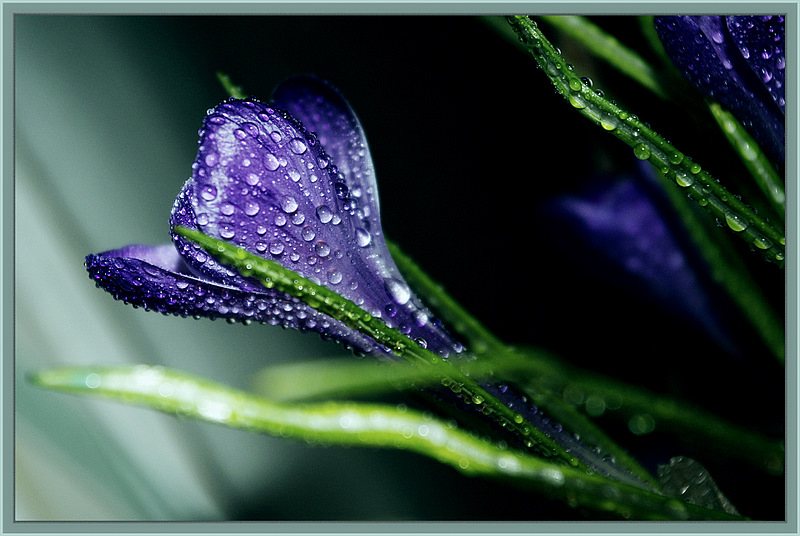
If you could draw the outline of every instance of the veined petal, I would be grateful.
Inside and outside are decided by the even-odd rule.
[[[370,341],[338,321],[318,312],[299,301],[278,293],[264,291],[252,292],[228,285],[223,282],[196,276],[190,273],[182,258],[171,243],[159,246],[133,245],[103,253],[87,255],[85,265],[92,279],[115,298],[137,307],[177,316],[214,319],[223,318],[229,321],[257,322],[314,332],[368,352],[373,350]]]
[[[768,154],[781,164],[785,159],[784,91],[782,79],[775,79],[779,60],[783,54],[784,22],[755,25],[752,20],[759,17],[728,18],[719,16],[670,16],[655,18],[655,27],[667,53],[685,78],[707,95],[717,100],[733,113]],[[754,54],[771,54],[769,67],[755,60]],[[772,48],[765,44],[773,39]],[[773,71],[772,56],[776,64]],[[780,52],[776,56],[776,47]]]

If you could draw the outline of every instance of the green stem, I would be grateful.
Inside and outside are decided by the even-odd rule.
[[[771,163],[755,141],[733,115],[716,102],[709,102],[708,106],[710,110],[729,142],[740,156],[744,164],[781,219],[785,220],[785,194],[783,181]]]
[[[626,456],[619,454],[620,448],[597,427],[575,411],[570,412],[553,403],[549,393],[562,393],[568,388],[578,389],[584,393],[598,395],[598,400],[625,399],[624,409],[617,413],[628,418],[640,414],[650,414],[664,428],[693,436],[700,443],[748,461],[771,472],[781,471],[783,466],[783,445],[781,441],[772,440],[706,413],[688,404],[675,404],[672,400],[599,375],[565,366],[559,359],[538,349],[509,347],[488,331],[449,295],[394,243],[389,243],[390,252],[407,282],[434,309],[441,319],[472,344],[483,349],[482,359],[477,361],[495,372],[496,376],[524,381],[528,378],[544,378],[536,384],[536,390],[542,398],[540,405],[588,443],[597,445],[616,456],[618,464],[623,464],[636,475],[643,472],[635,461],[626,462]],[[748,280],[738,284],[743,290],[732,294],[741,300],[740,307],[754,316],[754,321],[763,321],[765,330],[775,331],[774,326],[779,325],[757,291],[752,296],[749,291],[758,287]],[[713,251],[721,255],[715,243],[705,235],[700,245],[706,251]],[[783,341],[782,330],[774,334],[776,342],[775,351],[784,347],[777,342]],[[724,273],[746,278],[746,272],[742,269]],[[474,376],[481,373],[478,369],[469,373]],[[672,188],[673,195],[678,195],[678,191]],[[646,481],[650,478],[639,476]]]
[[[641,58],[638,54],[622,44],[613,36],[604,31],[584,16],[560,16],[539,16],[538,18],[548,23],[587,48],[592,54],[605,61],[646,88],[662,98],[666,98],[667,94],[662,90],[657,75],[651,66]]]
[[[745,460],[773,474],[783,471],[784,447],[782,441],[769,438],[708,413],[693,405],[677,401],[672,398],[660,396],[629,384],[566,366],[536,349],[521,348],[515,350],[532,362],[529,371],[541,371],[528,377],[540,387],[544,383],[549,389],[564,392],[568,389],[581,393],[588,410],[590,405],[587,401],[592,398],[592,405],[602,405],[600,411],[594,410],[594,414],[602,414],[606,408],[615,414],[627,419],[640,415],[651,415],[658,428],[692,439],[706,448],[717,451],[725,455]]]
[[[240,86],[235,85],[229,75],[218,71],[216,74],[219,81],[229,96],[238,99],[244,99],[248,96],[244,92]]]
[[[311,307],[344,323],[349,327],[387,347],[396,355],[413,363],[434,367],[440,371],[441,383],[460,395],[465,402],[474,404],[499,425],[515,434],[527,445],[545,455],[554,456],[573,466],[588,467],[568,452],[556,442],[517,413],[486,392],[473,378],[467,376],[450,360],[445,360],[425,349],[411,339],[364,311],[354,303],[340,296],[323,285],[318,285],[277,263],[251,254],[243,249],[193,230],[177,226],[174,232],[194,242],[223,263],[235,267],[243,276],[256,278],[267,288],[272,288],[299,299]]]
[[[490,367],[497,361],[495,369],[499,371],[513,369],[515,363],[521,361],[512,348],[504,343],[481,325],[479,321],[445,292],[444,288],[427,275],[411,258],[404,254],[396,244],[388,242],[390,252],[404,278],[415,291],[435,310],[442,320],[452,327],[455,332],[464,337],[470,345],[470,349],[482,355]],[[651,475],[600,429],[577,412],[574,408],[564,405],[561,400],[545,390],[539,388],[538,393],[537,405],[543,408],[564,426],[581,437],[585,443],[596,446],[609,455],[614,456],[617,465],[624,467],[642,480],[657,488],[659,485]],[[527,360],[522,360],[530,372],[532,362]]]
[[[636,157],[647,160],[689,194],[696,202],[762,253],[766,258],[783,266],[785,259],[785,240],[782,230],[775,227],[756,214],[736,196],[732,195],[708,173],[636,117],[600,95],[581,80],[544,36],[535,23],[525,16],[508,17],[509,22],[526,44],[534,58],[550,79],[557,90],[582,114],[633,148]]]
[[[655,520],[742,520],[739,516],[686,503],[654,492],[612,481],[578,468],[556,465],[530,455],[502,448],[483,439],[423,413],[402,407],[376,404],[334,403],[283,405],[203,379],[160,367],[138,365],[114,368],[68,368],[45,370],[33,376],[32,381],[39,386],[84,395],[92,395],[145,406],[168,413],[242,429],[313,442],[403,449],[418,453],[446,464],[467,475],[497,477],[523,483],[552,497],[626,517]]]
[[[725,290],[744,318],[748,320],[771,353],[782,365],[785,360],[785,333],[782,322],[762,293],[760,287],[752,277],[748,268],[729,242],[719,235],[719,230],[702,217],[681,193],[669,184],[665,177],[660,177],[664,185],[664,191],[673,208],[679,216],[689,236],[709,268],[712,279]]]

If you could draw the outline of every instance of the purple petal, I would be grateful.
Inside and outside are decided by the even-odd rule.
[[[767,88],[771,96],[781,110],[785,114],[785,21],[784,16],[727,16],[726,21],[729,31],[742,56],[756,75]]]
[[[720,323],[710,296],[706,291],[704,284],[677,238],[665,220],[656,202],[643,183],[643,177],[621,179],[609,185],[576,195],[565,196],[554,201],[549,207],[554,218],[562,220],[573,234],[572,247],[578,244],[581,251],[592,252],[582,262],[589,262],[592,255],[612,264],[618,272],[624,274],[626,288],[639,286],[653,300],[684,319],[697,323],[719,343],[729,350],[733,350]]]
[[[337,321],[316,311],[297,300],[265,292],[251,292],[192,275],[172,244],[157,246],[134,245],[86,257],[85,264],[92,280],[115,298],[137,307],[177,316],[190,317],[223,318],[230,321],[259,322],[307,331],[312,331],[354,347],[372,351],[371,343],[364,337]]]
[[[776,48],[782,51],[784,28],[783,23],[752,25],[748,27],[752,17],[726,19],[719,16],[671,16],[655,18],[655,27],[667,53],[686,79],[707,95],[717,100],[731,111],[769,155],[780,163],[784,162],[785,146],[783,75],[776,81],[777,64],[782,55],[774,53]],[[755,53],[769,55],[769,64],[755,62]],[[771,49],[766,43],[773,39],[777,39]]]
[[[288,79],[277,87],[272,97],[274,103],[288,112],[310,131],[315,133],[326,152],[336,164],[340,173],[344,175],[354,196],[362,200],[362,209],[371,225],[380,229],[379,202],[376,178],[367,140],[362,127],[355,113],[347,102],[337,90],[325,82],[310,76],[299,76]]]

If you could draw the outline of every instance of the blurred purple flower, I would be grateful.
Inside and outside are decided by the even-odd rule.
[[[371,158],[361,125],[351,108],[335,89],[312,77],[297,77],[280,84],[273,96],[273,106],[254,99],[230,99],[208,112],[200,133],[200,145],[191,177],[184,185],[173,206],[169,225],[189,227],[235,244],[255,254],[273,259],[303,276],[328,287],[444,358],[465,355],[464,346],[449,334],[408,287],[387,250],[380,222],[378,192]],[[96,284],[127,303],[166,314],[265,322],[317,333],[368,354],[391,357],[392,352],[340,322],[275,289],[268,289],[215,261],[201,249],[172,232],[173,244],[154,246],[135,245],[86,257],[86,267]],[[635,484],[639,481],[548,418],[520,392],[506,384],[486,384],[484,388],[597,471]],[[440,395],[452,398],[448,390]]]
[[[785,156],[785,22],[783,16],[667,16],[655,18],[655,27],[668,55],[684,77],[705,94],[718,101],[733,113],[773,160],[782,166]]]
[[[603,272],[603,277],[629,289],[634,289],[654,303],[690,324],[695,325],[725,350],[734,354],[738,353],[720,313],[718,297],[709,290],[708,280],[699,267],[697,257],[683,235],[670,222],[669,214],[663,206],[653,175],[653,168],[646,163],[639,163],[638,173],[611,181],[602,180],[584,191],[550,200],[546,205],[547,221],[561,229],[563,242],[570,244],[570,250],[581,251],[581,264],[592,266],[593,272]]]

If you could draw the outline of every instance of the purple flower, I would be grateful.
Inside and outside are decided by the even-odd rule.
[[[228,101],[209,111],[200,132],[200,146],[191,177],[184,185],[173,206],[170,227],[182,225],[234,243],[258,255],[274,259],[307,278],[327,286],[409,336],[423,339],[444,356],[463,348],[434,321],[432,315],[410,291],[388,253],[381,228],[377,188],[369,150],[359,120],[338,92],[321,81],[305,77],[286,81],[274,92],[274,106],[252,99]],[[154,246],[133,246],[86,257],[86,266],[92,278],[116,298],[144,308],[177,315],[265,322],[317,333],[339,340],[365,353],[382,353],[373,342],[335,320],[278,291],[269,290],[229,269],[173,233],[173,244]]]
[[[371,158],[361,125],[351,108],[336,90],[315,78],[297,77],[278,86],[271,105],[254,99],[230,99],[208,112],[200,132],[200,145],[191,178],[185,183],[172,208],[170,227],[184,226],[233,243],[253,253],[274,260],[318,284],[325,285],[443,357],[465,355],[464,348],[408,288],[388,252],[381,227],[377,187]],[[392,352],[340,322],[275,289],[268,289],[215,261],[200,248],[172,232],[173,244],[154,246],[136,245],[85,257],[89,276],[118,300],[167,314],[264,322],[318,333],[367,354],[390,356]],[[490,384],[482,386],[596,470],[634,483],[638,481],[548,419],[528,399],[507,384]]]
[[[732,336],[720,316],[718,297],[709,291],[707,279],[699,268],[697,256],[693,252],[685,237],[670,224],[669,214],[663,205],[665,201],[659,195],[652,167],[645,163],[639,163],[639,173],[635,176],[623,176],[611,182],[602,179],[585,191],[556,198],[548,202],[545,209],[550,225],[556,224],[563,234],[563,243],[570,244],[569,250],[580,251],[580,264],[592,267],[593,272],[608,272],[607,277],[628,289],[634,289],[688,324],[695,325],[730,353],[739,354]]]
[[[667,53],[685,78],[705,94],[717,100],[733,113],[774,161],[782,164],[785,158],[785,22],[783,16],[670,16],[655,18],[655,27]]]

